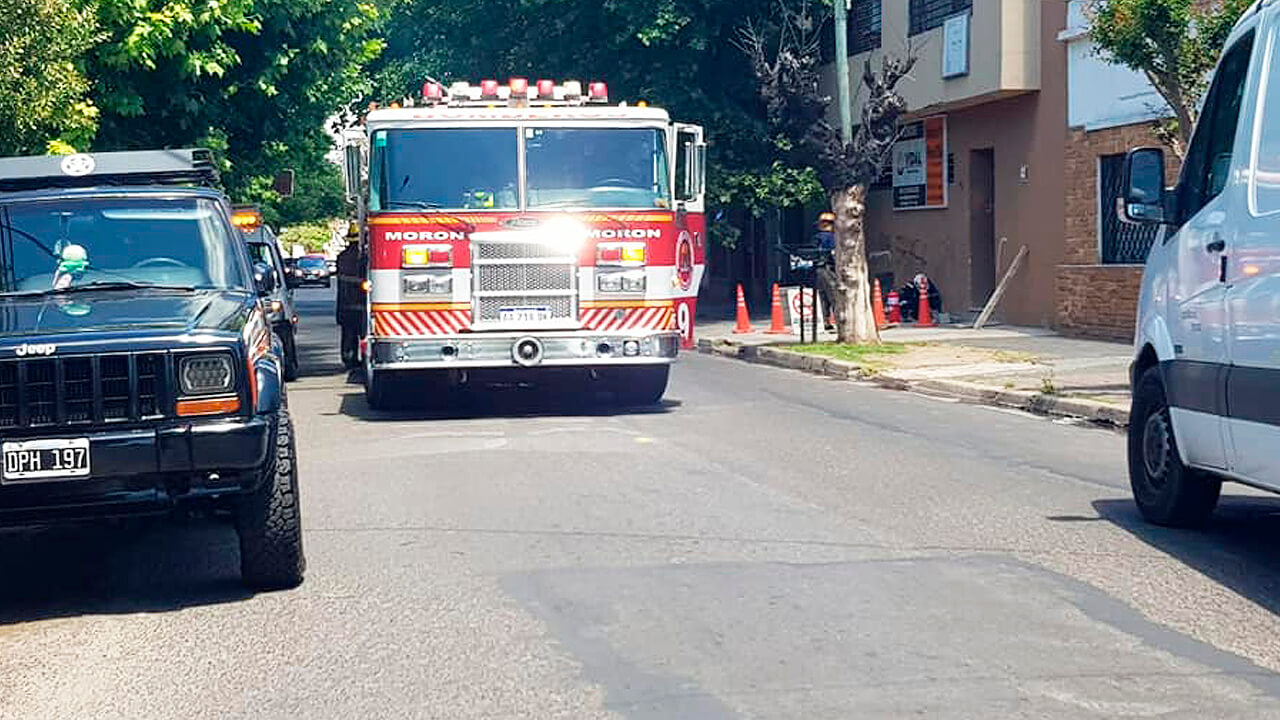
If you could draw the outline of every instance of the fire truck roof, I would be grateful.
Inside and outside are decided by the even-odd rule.
[[[651,107],[607,105],[558,106],[542,107],[537,106],[515,107],[503,105],[492,107],[454,107],[441,105],[407,108],[374,110],[367,115],[368,126],[411,124],[416,122],[501,121],[517,122],[528,121],[617,121],[623,124],[634,122],[643,124],[668,123],[670,118],[665,110]]]

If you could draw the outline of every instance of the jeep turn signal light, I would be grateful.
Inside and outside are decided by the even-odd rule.
[[[240,399],[234,396],[228,397],[185,400],[179,400],[175,407],[177,416],[184,417],[219,415],[235,413],[240,410]]]

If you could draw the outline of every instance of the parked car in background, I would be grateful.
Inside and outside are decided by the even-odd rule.
[[[332,275],[323,256],[315,255],[307,255],[296,261],[298,284],[304,286],[316,286],[331,287],[332,281]]]

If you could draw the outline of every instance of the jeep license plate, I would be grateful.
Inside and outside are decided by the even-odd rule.
[[[499,309],[499,321],[505,323],[532,322],[537,322],[546,321],[551,319],[551,311],[549,307],[541,306],[536,307],[511,307]]]
[[[0,447],[3,458],[1,481],[10,482],[64,478],[85,477],[90,475],[90,444],[87,438],[74,439],[58,439],[5,442]]]

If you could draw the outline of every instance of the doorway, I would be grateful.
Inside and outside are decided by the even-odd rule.
[[[995,188],[993,148],[979,149],[970,152],[969,195],[970,231],[970,291],[971,307],[981,308],[995,290],[996,276],[996,246],[994,214]]]

